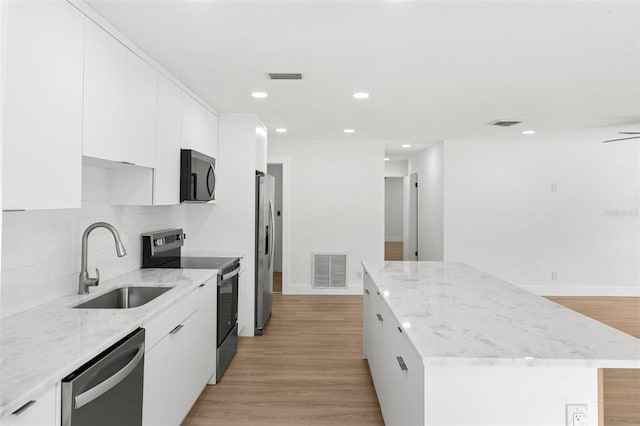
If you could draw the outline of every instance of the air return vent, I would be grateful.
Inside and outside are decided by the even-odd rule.
[[[303,77],[301,73],[268,73],[268,78],[272,80],[301,80]]]
[[[518,124],[522,122],[523,121],[509,120],[496,120],[489,123],[489,124],[502,127],[510,127]]]
[[[346,288],[346,254],[317,254],[313,254],[312,264],[313,276],[313,288]]]

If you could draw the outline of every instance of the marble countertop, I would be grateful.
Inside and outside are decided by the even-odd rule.
[[[640,368],[640,340],[634,337],[462,263],[436,262],[363,262],[363,266],[370,275],[396,319],[402,326],[426,366],[528,366],[618,368]]]
[[[31,399],[37,399],[41,394],[70,373],[149,320],[187,295],[201,284],[217,274],[217,270],[167,269],[139,269],[101,283],[97,288],[91,288],[89,295],[71,294],[31,309],[2,319],[0,333],[0,418],[4,417]],[[130,309],[72,309],[71,307],[117,287],[126,285],[155,286],[176,286],[145,305]]]

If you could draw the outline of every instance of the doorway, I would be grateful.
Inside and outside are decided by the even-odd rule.
[[[403,257],[405,261],[418,261],[418,253],[418,173],[413,173],[403,178],[403,203],[404,207],[403,222]]]
[[[282,293],[283,258],[283,183],[283,164],[267,164],[267,173],[274,177],[275,183],[274,206],[275,240],[273,279],[273,293]]]
[[[403,177],[385,177],[385,250],[384,259],[387,261],[399,261],[403,260]]]

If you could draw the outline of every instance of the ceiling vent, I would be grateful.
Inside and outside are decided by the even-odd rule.
[[[489,123],[489,124],[501,127],[510,127],[521,123],[523,121],[505,120],[495,120]]]
[[[268,76],[270,80],[301,80],[302,78],[302,74],[300,73],[268,73]]]

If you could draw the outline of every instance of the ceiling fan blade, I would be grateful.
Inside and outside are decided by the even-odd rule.
[[[617,141],[627,140],[634,139],[639,139],[640,137],[640,136],[633,136],[631,137],[621,138],[617,139],[607,140],[603,141],[603,143],[607,143]]]

